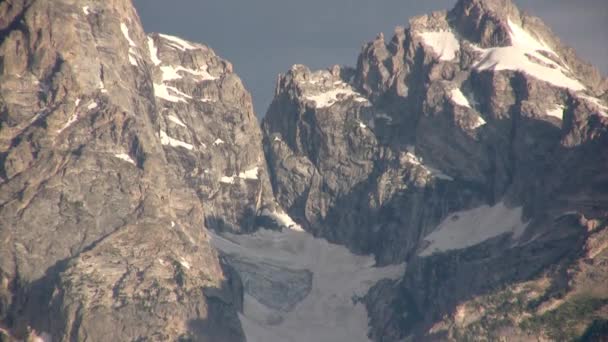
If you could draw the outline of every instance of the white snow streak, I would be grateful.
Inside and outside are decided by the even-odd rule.
[[[280,209],[276,211],[271,211],[265,208],[260,215],[269,217],[275,221],[280,225],[296,231],[304,231],[301,226],[296,223],[289,215]]]
[[[89,7],[90,6],[86,6],[82,7],[82,9],[85,15],[89,15],[90,14]]]
[[[258,171],[259,167],[254,167],[254,168],[241,172],[237,175],[229,176],[224,176],[220,178],[220,182],[222,183],[229,184],[234,184],[235,180],[238,178],[242,179],[257,180],[258,178]]]
[[[215,146],[217,146],[225,143],[222,139],[218,138],[213,142],[214,147]]]
[[[197,77],[198,77],[202,80],[216,80],[217,77],[210,75],[206,68],[208,68],[206,65],[198,70],[186,68],[181,66],[160,66],[163,76],[163,81],[168,81],[177,79],[181,79],[183,77],[177,72],[185,72]]]
[[[551,110],[547,110],[546,113],[549,117],[550,116],[554,117],[560,120],[564,120],[563,119],[564,106],[563,106],[560,105],[555,108]]]
[[[364,305],[356,299],[363,296],[381,279],[398,279],[404,275],[405,264],[393,265],[380,268],[374,267],[375,261],[372,256],[354,255],[345,247],[329,243],[325,240],[315,238],[308,233],[286,229],[281,232],[261,230],[251,235],[235,235],[227,234],[222,236],[210,231],[211,244],[223,252],[260,265],[269,264],[276,267],[284,267],[294,270],[309,270],[312,274],[312,287],[307,296],[290,311],[271,308],[258,301],[246,291],[243,314],[239,315],[247,340],[253,342],[281,341],[287,342],[332,341],[368,341],[368,316]],[[284,286],[295,286],[285,281]]]
[[[171,42],[169,45],[172,47],[183,51],[188,50],[192,50],[197,49],[197,47],[186,41],[180,38],[173,36],[165,34],[159,34],[161,37]]]
[[[421,37],[425,45],[428,45],[438,55],[440,60],[447,61],[451,61],[456,57],[456,53],[460,48],[459,42],[455,36],[451,31],[441,31],[437,32],[425,32],[420,34]]]
[[[451,181],[455,180],[454,179],[437,169],[423,163],[419,157],[415,155],[415,148],[412,146],[410,149],[409,147],[405,157],[412,164],[420,166],[424,170],[431,176],[440,179]]]
[[[93,102],[91,103],[87,106],[88,111],[89,110],[90,110],[94,109],[98,107],[98,104],[95,102]]]
[[[492,207],[485,205],[472,209],[453,213],[444,219],[435,230],[423,239],[429,241],[430,245],[426,247],[423,251],[418,254],[421,256],[428,256],[434,253],[465,248],[476,245],[494,237],[507,233],[512,233],[514,238],[520,236],[528,225],[522,221],[522,207],[508,208],[502,201]]]
[[[118,154],[114,154],[114,156],[118,158],[128,162],[134,165],[135,165],[135,163],[134,161],[128,154],[124,153],[120,153]]]
[[[186,103],[189,102],[185,99],[192,99],[192,97],[182,92],[175,87],[162,84],[156,84],[155,82],[154,87],[155,96],[170,102],[182,102]]]
[[[456,88],[451,90],[450,95],[451,100],[456,104],[463,107],[472,108],[468,100],[464,95],[460,89],[461,88]]]
[[[332,89],[322,93],[310,95],[305,96],[306,100],[313,101],[315,102],[317,108],[322,108],[329,107],[335,103],[340,101],[344,99],[353,97],[356,102],[368,102],[368,100],[361,95],[350,88],[339,88],[335,89]]]
[[[147,39],[150,57],[153,64],[157,66],[161,64],[161,60],[158,57],[158,50],[156,46],[155,45],[153,38],[149,37]]]
[[[481,60],[473,66],[479,70],[512,70],[524,72],[540,80],[551,84],[555,86],[571,89],[576,91],[585,89],[584,85],[577,80],[567,76],[568,70],[550,59],[538,52],[541,51],[558,56],[548,46],[534,38],[527,32],[515,24],[510,20],[508,20],[508,25],[510,29],[511,46],[485,49],[477,48],[482,54]],[[539,61],[532,61],[529,56]]]
[[[166,132],[161,130],[160,132],[161,144],[170,146],[175,147],[182,147],[191,150],[193,149],[193,145],[187,143],[173,138],[167,135]]]
[[[187,127],[179,118],[173,115],[169,115],[168,118],[171,121],[183,127]]]
[[[140,57],[135,49],[137,46],[134,41],[130,38],[129,34],[129,30],[126,24],[122,22],[121,22],[120,26],[124,37],[128,40],[129,46],[128,56],[130,64],[136,66],[138,65],[137,61],[137,57]]]

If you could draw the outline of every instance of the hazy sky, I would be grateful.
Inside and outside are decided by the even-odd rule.
[[[160,32],[179,36],[189,40],[207,44],[222,57],[230,61],[252,95],[258,116],[263,116],[272,98],[277,75],[288,70],[294,63],[304,64],[314,69],[325,68],[334,64],[355,65],[357,57],[363,43],[372,39],[381,31],[389,40],[396,25],[406,26],[410,17],[436,10],[452,8],[456,0],[208,0],[134,0],[146,32]],[[581,57],[599,67],[604,75],[608,74],[608,0],[514,0],[519,7],[543,19],[563,41],[575,48]]]

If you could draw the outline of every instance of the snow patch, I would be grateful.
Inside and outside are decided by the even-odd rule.
[[[173,115],[169,115],[168,118],[168,119],[176,124],[181,126],[185,128],[187,127],[179,118]]]
[[[433,232],[423,239],[431,243],[424,250],[419,253],[420,256],[428,256],[434,253],[466,248],[476,245],[490,239],[506,233],[510,233],[515,237],[521,236],[528,224],[522,221],[522,215],[523,211],[521,207],[513,208],[507,207],[502,201],[493,206],[484,205],[473,209],[456,212],[451,214],[443,220]]]
[[[453,181],[454,179],[441,171],[437,169],[423,163],[421,158],[415,155],[415,147],[408,145],[408,151],[405,156],[406,160],[412,164],[416,165],[420,167],[430,176],[435,178],[444,180]]]
[[[576,91],[585,89],[585,86],[575,79],[568,76],[569,71],[565,68],[538,52],[543,51],[557,56],[557,54],[545,44],[537,40],[522,28],[518,26],[509,19],[508,24],[510,30],[511,46],[484,49],[480,48],[475,48],[482,53],[480,61],[473,66],[478,70],[510,70],[523,72],[542,81],[546,82],[558,87],[567,88]]]
[[[554,117],[560,120],[563,120],[563,114],[565,107],[560,105],[559,105],[554,109],[545,111],[548,116],[550,116]]]
[[[135,49],[137,46],[134,41],[130,38],[129,34],[129,30],[127,26],[124,22],[121,22],[120,26],[124,37],[128,41],[129,45],[128,57],[131,65],[138,66],[137,58],[140,57]]]
[[[332,89],[318,94],[305,96],[305,100],[314,101],[317,108],[324,108],[329,107],[335,103],[347,98],[353,98],[357,102],[368,102],[368,100],[362,96],[362,95],[350,88],[340,88],[336,89]]]
[[[460,89],[461,88],[456,88],[451,90],[450,95],[451,100],[456,104],[463,107],[472,108],[468,100],[464,95]]]
[[[217,146],[225,143],[222,139],[218,138],[213,142],[214,147],[215,146]]]
[[[128,162],[134,165],[136,165],[135,161],[127,154],[125,153],[121,153],[117,154],[114,154],[114,156],[118,158]]]
[[[223,176],[220,178],[220,182],[226,184],[234,184],[235,178],[235,176],[227,177],[229,176]]]
[[[367,128],[367,127],[363,122],[359,121],[358,120],[359,126],[359,127],[363,129]]]
[[[57,129],[57,133],[60,133],[66,129],[70,126],[75,122],[77,121],[79,114],[78,116],[78,112],[75,112],[68,120],[64,125],[63,127],[58,130]]]
[[[398,279],[404,275],[405,264],[376,267],[374,257],[353,254],[345,247],[333,244],[304,232],[287,229],[280,231],[261,230],[251,235],[218,234],[210,232],[211,244],[222,252],[232,257],[257,265],[274,269],[307,270],[312,273],[312,289],[292,310],[275,309],[255,299],[245,286],[244,308],[243,313],[239,315],[247,340],[253,342],[279,341],[292,342],[327,341],[368,341],[368,316],[364,304],[357,299],[363,297],[381,279]],[[278,289],[269,289],[269,291],[281,291],[281,287],[298,287],[302,285],[285,280]]]
[[[472,124],[472,128],[475,129],[480,127],[486,124],[486,121],[478,114],[477,113],[475,120],[476,121]]]
[[[456,52],[460,50],[460,46],[459,42],[453,32],[449,31],[441,31],[437,32],[426,32],[419,34],[425,45],[431,47],[434,52],[438,55],[440,60],[447,61],[453,60],[456,56]]]
[[[264,209],[261,214],[262,216],[266,216],[272,219],[282,226],[286,227],[295,231],[304,231],[301,226],[296,223],[290,216],[280,209],[275,211],[271,211],[267,209]]]
[[[243,172],[239,173],[238,177],[242,179],[258,179],[258,167],[254,167],[254,168],[247,170]]]
[[[83,6],[82,9],[84,13],[84,14],[88,16],[90,14],[89,7],[90,6]]]
[[[183,77],[179,73],[180,71],[188,73],[194,76],[198,77],[202,80],[215,80],[219,77],[212,76],[207,70],[208,66],[205,65],[198,70],[186,68],[181,66],[164,66],[160,67],[163,75],[163,82],[177,79],[181,79]]]
[[[160,133],[161,143],[162,145],[166,145],[174,147],[182,147],[191,150],[193,149],[193,145],[187,143],[173,138],[167,135],[166,132],[161,130]]]
[[[183,51],[188,50],[193,50],[197,49],[197,47],[186,41],[180,38],[173,36],[165,34],[159,34],[161,37],[171,42],[171,43],[167,44],[172,47]]]
[[[222,183],[229,184],[234,184],[234,183],[237,178],[242,179],[257,180],[258,178],[258,171],[259,167],[254,167],[254,168],[241,172],[237,175],[231,176],[224,176],[220,178],[220,182]]]
[[[93,102],[91,103],[87,106],[88,111],[89,110],[90,110],[94,109],[98,107],[98,104],[95,102]]]
[[[105,85],[103,81],[101,80],[100,80],[98,85],[98,89],[100,89],[102,93],[107,93],[107,88],[106,90]]]
[[[152,37],[148,37],[147,40],[150,57],[153,64],[157,66],[161,64],[161,60],[158,57],[158,50],[156,46]]]
[[[191,264],[182,257],[180,257],[179,263],[185,268],[188,270],[192,269],[191,268]]]
[[[192,99],[192,97],[182,92],[173,86],[169,86],[164,84],[156,84],[155,82],[154,87],[155,96],[170,102],[175,102],[173,103],[181,102],[188,103],[187,99]]]

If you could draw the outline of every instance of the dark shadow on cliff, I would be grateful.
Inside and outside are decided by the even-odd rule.
[[[182,337],[179,341],[222,342],[232,342],[245,341],[244,333],[238,315],[243,309],[243,286],[240,278],[237,272],[228,264],[224,258],[220,257],[220,263],[226,278],[219,288],[213,287],[209,287],[202,289],[207,302],[207,318],[190,320],[187,325],[190,334]]]

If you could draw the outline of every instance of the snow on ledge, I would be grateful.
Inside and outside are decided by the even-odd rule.
[[[563,120],[563,114],[565,107],[560,105],[557,106],[557,107],[551,110],[547,110],[546,113],[549,117],[550,116],[554,117],[560,120]]]
[[[120,25],[123,35],[128,42],[129,43],[129,47],[128,56],[130,64],[134,66],[138,66],[137,58],[140,57],[135,49],[137,46],[134,41],[130,38],[128,26],[123,22],[122,21]]]
[[[487,240],[510,232],[515,238],[519,236],[525,231],[527,224],[522,221],[522,215],[523,211],[521,207],[511,208],[507,207],[502,201],[493,206],[483,205],[473,209],[456,212],[451,214],[442,221],[435,230],[423,239],[431,243],[426,248],[419,253],[419,256],[428,256],[435,253],[467,248],[481,243]]]
[[[254,167],[254,168],[241,172],[237,175],[231,176],[224,176],[220,178],[220,182],[222,183],[229,184],[234,184],[234,183],[237,178],[241,179],[256,180],[258,179],[258,173],[259,167]]]
[[[183,78],[179,73],[180,71],[188,73],[196,77],[199,77],[201,81],[208,80],[215,80],[219,77],[212,76],[207,70],[208,66],[205,65],[198,70],[186,68],[181,66],[172,66],[168,65],[166,66],[161,66],[160,68],[162,72],[162,76],[163,82],[179,79]]]
[[[304,229],[293,220],[290,216],[280,209],[276,211],[271,211],[265,208],[260,215],[268,217],[272,219],[280,225],[292,230],[297,231],[304,231]]]
[[[340,101],[341,99],[352,98],[357,102],[368,102],[368,100],[362,96],[362,95],[350,88],[338,88],[336,89],[332,89],[318,94],[305,96],[306,100],[314,101],[317,108],[324,108],[329,107],[335,103]]]
[[[193,149],[193,145],[187,143],[173,138],[167,135],[166,132],[161,130],[160,132],[161,144],[173,147],[182,147],[191,150]]]
[[[150,57],[153,64],[157,66],[161,64],[161,60],[158,57],[158,50],[156,46],[155,45],[154,40],[152,37],[148,37],[147,40]]]
[[[456,88],[451,90],[450,95],[451,100],[456,104],[463,107],[472,108],[469,101],[468,100],[464,95],[460,89],[461,88]]]
[[[167,40],[171,42],[168,45],[174,48],[184,51],[189,50],[193,50],[197,49],[197,47],[186,41],[178,37],[165,34],[160,34],[158,35]]]
[[[168,118],[168,119],[176,124],[185,128],[187,127],[179,118],[173,115],[169,115]]]
[[[481,58],[474,66],[474,68],[481,71],[486,70],[493,70],[497,71],[506,70],[520,71],[540,80],[551,84],[557,87],[567,88],[576,91],[584,90],[585,86],[577,80],[568,76],[569,72],[568,70],[542,54],[538,51],[543,51],[558,57],[556,53],[545,44],[533,37],[527,32],[509,19],[508,24],[510,30],[511,46],[484,49],[476,47],[477,51],[481,52]]]
[[[156,97],[163,99],[167,101],[176,103],[181,102],[188,103],[187,99],[192,99],[192,97],[182,92],[175,87],[162,84],[158,84],[154,83],[154,92]],[[176,94],[174,95],[170,93]]]
[[[214,147],[215,146],[217,146],[225,143],[222,139],[218,138],[213,142]]]
[[[135,161],[127,154],[125,153],[121,153],[117,154],[114,154],[114,156],[118,158],[128,162],[134,165],[136,165]]]
[[[424,164],[420,158],[415,154],[415,148],[412,146],[408,147],[408,151],[405,156],[406,160],[412,164],[419,166],[431,176],[435,178],[450,181],[455,180],[441,171],[428,165]]]
[[[420,34],[424,44],[428,46],[439,56],[439,60],[445,61],[449,61],[453,60],[456,56],[456,52],[460,50],[460,44],[453,32],[449,31],[440,31],[436,32],[424,32]]]

